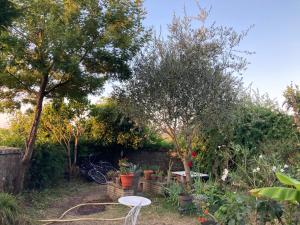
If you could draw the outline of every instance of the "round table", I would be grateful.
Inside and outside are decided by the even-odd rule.
[[[143,206],[147,206],[151,204],[151,200],[147,198],[139,196],[124,196],[126,197],[122,197],[118,199],[118,202],[121,204],[128,206],[135,206],[139,205]]]

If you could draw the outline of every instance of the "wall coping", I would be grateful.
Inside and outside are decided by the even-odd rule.
[[[10,147],[0,146],[0,155],[4,155],[15,154],[21,154],[22,151],[21,148]]]

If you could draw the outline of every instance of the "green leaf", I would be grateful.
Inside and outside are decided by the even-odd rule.
[[[279,201],[283,201],[300,202],[300,191],[296,189],[284,187],[265,187],[267,188],[263,188],[253,189],[249,192],[253,195],[257,197],[265,197],[273,199]]]
[[[277,172],[276,175],[279,181],[283,184],[295,187],[298,190],[300,190],[300,182],[292,178],[287,176],[288,175],[282,174],[284,173]]]

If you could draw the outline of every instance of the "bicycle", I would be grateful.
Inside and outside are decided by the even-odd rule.
[[[87,161],[81,164],[80,169],[80,171],[82,175],[90,180],[92,180],[99,184],[103,185],[107,183],[107,173],[110,171],[117,171],[117,169],[115,169],[111,163],[104,161],[100,161],[95,163],[93,159],[91,158],[95,155],[90,154]]]

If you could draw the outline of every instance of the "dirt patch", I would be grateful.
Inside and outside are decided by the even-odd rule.
[[[79,207],[76,211],[76,215],[89,215],[102,212],[105,211],[105,206],[103,205],[87,205]],[[89,203],[99,203],[99,200],[93,200],[95,201],[86,202]]]

